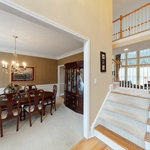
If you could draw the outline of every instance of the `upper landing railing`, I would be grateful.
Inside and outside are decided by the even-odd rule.
[[[113,21],[113,41],[114,41],[128,37],[136,34],[144,32],[150,30],[150,3],[148,3],[137,9],[125,15],[121,15],[120,18],[117,19]]]

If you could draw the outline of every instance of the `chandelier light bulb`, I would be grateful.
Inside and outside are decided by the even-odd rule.
[[[2,67],[4,70],[9,68],[12,73],[15,73],[20,72],[21,68],[20,70],[19,60],[18,62],[18,56],[16,50],[16,39],[19,37],[14,35],[13,38],[14,36],[15,42],[15,47],[14,51],[15,49],[14,53],[13,57],[14,57],[10,65],[7,64],[9,63],[3,60],[2,63]],[[22,64],[24,69],[26,69],[27,65],[26,62],[23,62]]]
[[[27,65],[26,62],[23,62],[22,64],[25,69]]]
[[[25,66],[28,65],[24,62],[22,63],[24,67]]]
[[[12,61],[12,65],[16,64],[15,63],[15,61]]]
[[[2,66],[4,69],[5,65],[5,61],[2,61]]]
[[[19,63],[16,63],[16,66],[19,67]]]

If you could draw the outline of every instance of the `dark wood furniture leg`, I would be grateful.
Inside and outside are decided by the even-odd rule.
[[[3,131],[2,120],[0,123],[1,133],[1,137],[3,137]]]

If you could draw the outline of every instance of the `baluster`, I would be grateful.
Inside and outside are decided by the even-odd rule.
[[[129,37],[131,34],[131,13],[129,16],[130,20],[129,31]]]
[[[150,29],[150,4],[147,8],[147,29]]]
[[[131,15],[133,15],[132,20],[133,20],[132,23],[133,24],[132,27],[133,27],[132,30],[132,34],[134,34],[134,28],[135,30],[134,26],[135,20],[134,13]]]
[[[146,14],[147,7],[146,7],[144,8],[143,9],[143,15],[144,21],[143,30],[146,30],[147,28],[147,22],[146,24],[147,20],[147,12]]]
[[[118,24],[118,20],[116,23],[116,39],[119,39],[118,32],[119,28]]]
[[[148,23],[149,19],[149,14],[148,16],[149,12],[149,9],[148,8],[150,7],[146,7],[147,12],[146,10],[147,21],[146,19],[147,23],[147,29],[146,27],[147,31],[149,27],[149,21]]]
[[[141,31],[143,31],[143,24],[144,26],[143,22],[144,23],[143,19],[144,21],[143,16],[143,7],[141,10],[141,20],[140,18],[141,26]]]
[[[144,67],[142,65],[143,73],[143,90],[144,88]]]
[[[139,32],[143,31],[141,30],[142,28],[142,24],[141,26],[142,20],[142,12],[141,11],[142,9],[138,11],[139,13]]]
[[[136,11],[136,34],[138,31],[138,13]]]
[[[115,32],[115,23],[113,23],[113,40],[115,40],[115,34],[114,36]]]
[[[118,40],[120,37],[120,33],[119,35],[120,29],[120,22],[119,19],[117,23],[118,27],[118,38],[117,36]]]

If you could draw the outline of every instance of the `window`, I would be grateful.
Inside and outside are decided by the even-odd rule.
[[[140,88],[147,88],[148,86],[148,81],[150,81],[150,65],[147,64],[150,64],[150,49],[144,49],[146,50],[134,51],[121,54],[121,58],[120,60],[124,66],[119,69],[119,80],[121,81],[125,81],[125,80],[129,82],[129,83],[136,84],[140,85]]]
[[[145,67],[147,66],[143,67],[144,66],[140,67],[140,72],[139,79],[140,85],[148,84],[148,81],[150,81],[150,66]]]
[[[128,68],[127,69],[127,81],[131,82],[133,84],[137,84],[137,67],[130,67]]]
[[[127,65],[136,65],[137,64],[137,60],[135,59],[130,59],[128,60],[127,61]]]
[[[125,53],[122,53],[121,55],[121,59],[125,59]]]
[[[128,52],[127,54],[127,58],[136,58],[137,56],[137,52],[135,51],[133,52]]]
[[[150,56],[150,49],[146,49],[144,50],[140,50],[140,57],[149,56]]]
[[[150,57],[146,57],[148,58],[140,58],[140,64],[148,64],[149,63],[150,65]]]
[[[125,67],[123,67],[119,69],[119,81],[125,81]]]
[[[121,60],[122,64],[122,65],[126,65],[126,61],[125,60]]]

